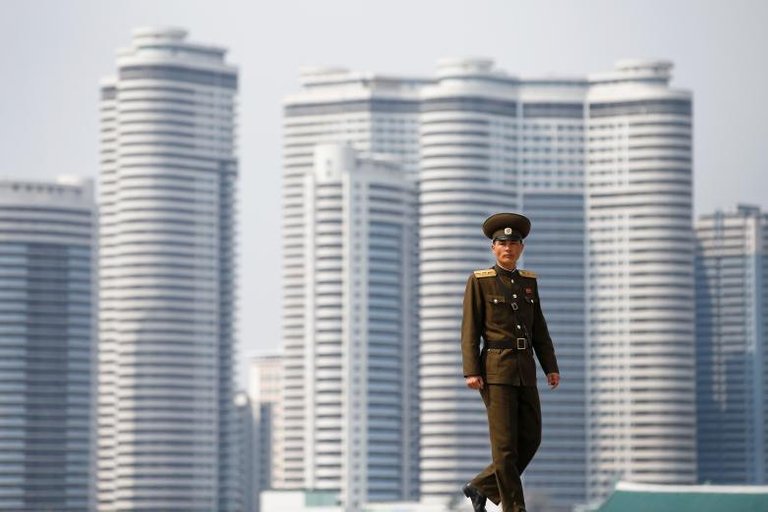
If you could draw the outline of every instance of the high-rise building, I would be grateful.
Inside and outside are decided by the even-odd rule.
[[[237,70],[225,61],[226,49],[188,41],[185,30],[144,28],[135,31],[131,46],[119,52],[116,75],[105,80],[101,88],[100,332],[98,489],[100,510],[156,509],[194,511],[231,510],[237,497],[233,376],[235,292],[235,197],[238,166],[235,151],[235,116],[238,79]]]
[[[252,469],[246,490],[251,508],[245,508],[250,512],[259,512],[260,496],[261,491],[272,488],[275,475],[282,475],[282,430],[281,426],[282,410],[282,357],[275,355],[266,355],[252,358],[249,365],[248,386],[248,394],[251,410],[252,435],[250,456]]]
[[[623,61],[612,71],[590,76],[587,117],[587,178],[588,285],[585,299],[588,306],[588,397],[589,431],[588,487],[590,500],[605,498],[618,478],[639,483],[691,484],[696,482],[696,441],[693,260],[694,250],[692,219],[692,93],[670,87],[672,63],[661,61]]]
[[[364,157],[347,145],[316,145],[313,170],[304,179],[304,206],[308,214],[299,241],[306,262],[301,285],[305,293],[306,413],[302,434],[312,442],[304,453],[304,476],[307,488],[338,490],[345,510],[358,511],[365,502],[392,501],[415,498],[417,487],[413,467],[417,453],[412,452],[417,418],[413,416],[417,373],[415,365],[416,355],[416,184],[395,158]],[[284,416],[292,405],[286,400],[283,404]]]
[[[480,227],[486,216],[499,211],[521,211],[531,219],[533,228],[520,264],[539,273],[542,302],[555,345],[564,382],[554,394],[547,389],[545,378],[539,378],[544,419],[543,443],[531,467],[525,472],[526,492],[544,495],[551,510],[565,510],[585,499],[585,416],[584,193],[584,120],[587,80],[563,78],[519,79],[494,68],[492,61],[479,59],[441,60],[435,84],[425,87],[422,95],[420,189],[420,276],[421,496],[426,501],[443,500],[456,494],[461,485],[491,461],[486,414],[478,393],[465,387],[461,373],[461,355],[458,345],[463,291],[470,271],[491,266],[495,261]]]
[[[93,471],[95,408],[95,227],[96,217],[91,180],[61,177],[57,182],[0,179],[0,388],[0,509],[19,511],[90,511],[94,509]]]
[[[768,326],[768,216],[757,207],[740,206],[733,212],[720,211],[699,217],[696,226],[697,246],[696,265],[696,354],[698,473],[699,480],[704,483],[737,484],[766,484],[768,478],[766,436],[768,388],[766,349]]]
[[[418,127],[419,106],[418,93],[423,80],[391,77],[333,69],[309,69],[302,74],[301,90],[285,99],[284,112],[283,241],[283,340],[284,359],[282,474],[275,474],[274,487],[318,489],[332,488],[340,486],[338,462],[325,460],[319,450],[327,449],[317,436],[329,436],[340,427],[341,412],[333,408],[325,418],[317,418],[320,395],[330,386],[338,386],[341,368],[320,371],[321,366],[341,357],[339,333],[318,333],[316,302],[349,291],[334,283],[317,291],[306,284],[318,278],[307,271],[326,259],[326,253],[341,250],[334,245],[327,247],[318,246],[319,241],[308,236],[308,229],[318,223],[318,217],[323,211],[310,208],[309,203],[321,190],[307,188],[316,174],[315,145],[344,143],[359,151],[371,154],[384,154],[397,161],[403,174],[415,178],[419,158]],[[398,416],[403,420],[402,441],[406,447],[397,454],[404,459],[399,464],[400,498],[411,498],[418,492],[418,387],[414,381],[418,370],[418,355],[400,354],[402,366],[397,369],[411,385],[398,389],[404,396]],[[416,345],[416,304],[402,302],[403,321],[409,326],[398,334],[411,338],[400,340],[409,350]],[[416,286],[409,277],[416,267],[416,262],[410,260],[399,267],[401,278],[391,277],[398,286]],[[369,488],[369,499],[390,499],[392,484],[387,476],[380,491],[376,485]],[[319,335],[325,343],[336,344],[336,348],[326,347],[329,359],[315,357],[320,347],[313,344]],[[340,198],[347,209],[355,200],[364,214],[367,205],[354,196]],[[347,233],[338,233],[342,238],[332,240],[333,244],[343,243],[345,250],[353,247]],[[351,223],[347,228],[358,224],[357,217],[346,217]],[[369,239],[361,238],[357,243],[364,249]],[[404,187],[393,173],[388,173],[399,187]],[[307,247],[308,242],[316,249],[318,258]],[[327,425],[318,431],[319,421]]]

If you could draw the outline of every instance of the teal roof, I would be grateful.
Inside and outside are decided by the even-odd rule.
[[[768,512],[768,486],[738,486],[704,485],[695,486],[651,485],[620,482],[611,496],[598,508],[596,512]]]
[[[305,493],[305,507],[331,507],[339,504],[338,492],[334,491],[316,490],[307,490]]]

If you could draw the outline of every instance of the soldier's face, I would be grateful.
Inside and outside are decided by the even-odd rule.
[[[519,241],[505,240],[495,240],[492,245],[492,250],[498,263],[505,268],[512,269],[516,268],[517,261],[522,253],[524,248],[523,243]]]

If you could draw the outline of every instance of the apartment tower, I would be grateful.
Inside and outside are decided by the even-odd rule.
[[[346,507],[368,501],[413,499],[418,495],[418,374],[416,286],[415,231],[416,219],[414,191],[418,158],[418,91],[423,81],[335,69],[307,69],[302,72],[300,91],[287,97],[284,104],[283,261],[283,399],[281,473],[275,479],[275,488],[338,489]],[[380,354],[383,367],[365,357]],[[370,429],[353,423],[365,417]],[[391,324],[388,328],[377,314],[385,315]],[[383,423],[381,432],[376,430],[380,418]]]
[[[194,511],[231,510],[237,497],[233,376],[235,292],[235,204],[238,161],[235,152],[235,117],[238,74],[225,60],[226,49],[188,41],[185,30],[145,28],[135,30],[131,46],[118,52],[117,74],[104,80],[101,88],[100,293],[99,452],[98,471],[99,505],[102,511],[153,509]]]
[[[766,279],[768,272],[768,216],[757,207],[741,205],[734,211],[719,211],[699,217],[696,226],[696,359],[698,476],[701,483],[765,485],[768,480],[766,437],[766,410],[768,390],[765,337],[768,330],[768,285]]]
[[[639,483],[691,484],[696,482],[696,417],[694,327],[694,247],[692,217],[692,93],[670,87],[672,64],[665,61],[630,60],[619,62],[613,71],[591,75],[588,100],[586,189],[588,246],[588,285],[585,299],[588,305],[588,412],[589,422],[588,497],[592,500],[607,497],[618,478]]]

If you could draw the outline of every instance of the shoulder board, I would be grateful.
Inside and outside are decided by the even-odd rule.
[[[535,278],[537,277],[537,273],[532,271],[527,270],[519,269],[518,272],[520,276],[525,277],[531,278]]]
[[[496,276],[496,270],[492,268],[491,269],[475,270],[473,275],[477,278],[494,277]]]

